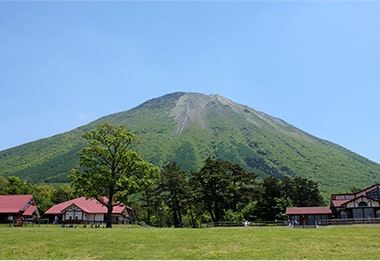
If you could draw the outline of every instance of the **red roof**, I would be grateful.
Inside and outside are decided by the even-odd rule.
[[[67,208],[72,205],[75,205],[81,209],[85,212],[91,214],[106,214],[107,212],[107,208],[101,204],[94,198],[91,198],[82,197],[74,199],[64,202],[60,203],[56,205],[55,205],[46,211],[45,214],[62,214],[63,211]],[[113,214],[121,214],[124,210],[127,207],[123,205],[113,206]]]
[[[287,208],[286,211],[286,215],[297,215],[314,214],[321,214],[319,215],[326,214],[332,214],[331,208],[323,206],[325,207],[297,207]]]
[[[37,206],[31,205],[25,210],[25,212],[21,215],[26,216],[31,216],[36,212],[38,214]]]
[[[352,201],[352,199],[347,199],[345,200],[333,200],[331,201],[332,205],[336,208],[341,207],[342,205],[347,203],[348,202]]]
[[[25,211],[29,206],[29,205],[33,200],[33,195],[0,195],[0,213],[14,213],[14,214]]]

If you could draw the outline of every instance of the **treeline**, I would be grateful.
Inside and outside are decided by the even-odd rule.
[[[198,227],[203,223],[219,222],[224,221],[241,222],[245,220],[282,220],[286,219],[285,213],[286,207],[297,206],[318,206],[323,205],[323,200],[316,182],[305,178],[297,177],[292,179],[287,177],[279,179],[270,175],[260,181],[255,173],[247,172],[237,164],[233,164],[224,160],[214,160],[209,158],[204,161],[203,167],[198,172],[185,172],[175,163],[167,164],[161,171],[160,178],[151,186],[146,188],[143,193],[132,196],[127,204],[136,209],[140,220],[153,226]],[[29,182],[27,178],[22,179],[14,176],[4,177],[0,175],[0,194],[33,194],[37,202],[41,214],[55,204],[83,195],[76,195],[70,184],[51,185],[41,184],[37,185]]]
[[[279,179],[269,175],[261,181],[256,174],[247,172],[238,165],[224,160],[215,160],[208,158],[201,169],[197,172],[186,173],[175,163],[170,163],[163,168],[160,179],[152,186],[146,189],[140,198],[144,203],[137,207],[143,215],[144,219],[148,224],[158,226],[170,226],[181,227],[185,226],[198,227],[203,223],[227,221],[237,222],[259,220],[265,221],[286,219],[285,211],[287,207],[296,206],[318,206],[323,205],[323,200],[316,182],[305,178],[297,177],[292,179],[287,177]]]

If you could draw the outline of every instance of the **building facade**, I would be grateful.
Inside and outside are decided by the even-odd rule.
[[[335,194],[331,195],[331,204],[330,206],[333,211],[335,218],[340,219],[354,219],[358,220],[363,219],[369,219],[380,218],[380,184],[377,184],[366,189],[356,193],[350,194]]]
[[[317,223],[324,222],[325,222],[332,217],[332,212],[330,208],[328,207],[296,207],[292,208],[287,208],[286,213],[286,214],[291,225],[294,226],[300,225],[315,226],[319,224]]]
[[[345,224],[368,223],[380,223],[380,184],[377,184],[355,193],[343,194],[331,194],[330,206],[326,207],[307,207],[287,208],[286,213],[291,224],[301,226],[323,225],[332,224]]]
[[[21,222],[19,225],[22,225],[22,220],[35,220],[40,218],[40,216],[34,196],[30,194],[31,195],[0,195],[0,223],[12,223],[16,224],[16,221]]]
[[[75,199],[60,203],[52,207],[44,213],[48,216],[52,223],[73,224],[100,224],[105,222],[107,212],[107,208],[103,205],[93,198],[80,197]],[[113,207],[112,218],[112,222],[115,224],[130,224],[135,222],[136,218],[135,211],[131,208],[121,203]]]

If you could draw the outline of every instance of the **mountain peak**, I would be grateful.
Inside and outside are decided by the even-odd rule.
[[[292,132],[296,129],[282,120],[267,114],[263,112],[259,112],[247,106],[236,103],[229,99],[217,94],[210,94],[210,95],[194,92],[175,92],[164,95],[160,97],[151,99],[140,105],[133,110],[137,109],[156,110],[169,111],[169,116],[174,120],[176,125],[173,131],[175,134],[179,135],[192,124],[202,129],[209,128],[212,121],[214,125],[218,121],[229,121],[231,125],[237,126],[243,122],[248,122],[260,128],[264,127],[269,128],[282,129],[283,132],[291,131]]]
[[[145,159],[160,167],[169,162],[175,162],[185,171],[197,171],[207,157],[227,160],[263,177],[268,175],[278,177],[305,177],[319,182],[321,191],[326,195],[338,192],[347,192],[352,186],[365,187],[378,182],[377,178],[380,171],[380,165],[373,162],[337,145],[310,135],[290,125],[284,121],[216,94],[207,95],[193,92],[175,92],[157,98],[151,99],[132,109],[106,116],[71,131],[2,151],[0,157],[0,168],[5,176],[31,177],[36,182],[66,182],[71,169],[79,165],[77,152],[87,144],[81,137],[83,133],[96,128],[98,124],[108,121],[115,125],[125,125],[129,131],[135,133],[141,143],[135,149]]]
[[[177,97],[177,102],[176,100],[175,105],[170,111],[170,116],[173,117],[177,124],[176,133],[181,134],[184,129],[191,123],[198,125],[199,127],[203,129],[207,128],[210,117],[218,118],[227,116],[232,112],[227,112],[232,110],[232,111],[240,115],[242,111],[241,106],[226,98],[219,95],[215,94],[208,95],[199,93],[174,93],[168,97]]]
[[[202,129],[206,128],[206,122],[204,118],[205,110],[206,105],[208,104],[209,100],[208,96],[202,94],[194,93],[186,93],[180,97],[175,104],[175,105],[170,111],[170,116],[173,117],[177,124],[176,133],[181,134],[182,132],[189,124],[191,122],[198,124]]]

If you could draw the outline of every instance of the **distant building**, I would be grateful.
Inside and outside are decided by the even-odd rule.
[[[369,219],[380,218],[380,184],[376,184],[368,188],[357,193],[351,194],[335,194],[331,195],[331,208],[336,218],[343,219]]]
[[[0,223],[12,223],[20,219],[36,219],[41,218],[33,195],[0,195]]]
[[[328,207],[293,207],[291,208],[287,208],[286,210],[286,214],[289,218],[290,223],[294,226],[299,225],[315,225],[320,221],[326,222],[326,221],[332,217],[332,210]]]
[[[305,207],[287,208],[286,213],[291,224],[304,226],[309,225],[344,224],[367,223],[380,223],[380,184],[376,184],[361,191],[356,193],[346,194],[331,194],[330,207]]]
[[[57,222],[65,224],[100,224],[105,222],[105,217],[107,213],[107,208],[103,205],[98,202],[95,198],[82,197],[74,199],[54,205],[43,214],[47,215],[52,223]],[[135,211],[131,208],[122,204],[113,207],[112,218],[112,222],[115,224],[130,224],[136,222],[136,216]]]

